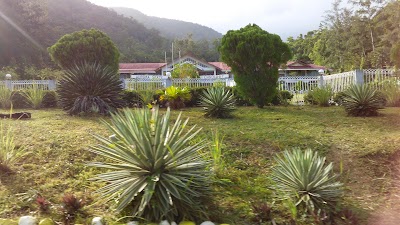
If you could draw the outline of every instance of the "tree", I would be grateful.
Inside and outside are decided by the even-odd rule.
[[[396,44],[398,45],[393,46],[391,50],[391,54],[390,56],[392,63],[397,67],[395,68],[400,68],[400,43]]]
[[[48,48],[48,50],[53,61],[63,68],[68,69],[73,68],[76,64],[85,63],[97,63],[103,66],[107,66],[114,71],[118,71],[119,65],[118,67],[120,53],[115,45],[109,37],[104,33],[95,29],[88,30],[84,30],[65,35],[52,46]]]
[[[175,64],[172,72],[171,75],[174,78],[198,78],[199,76],[199,74],[195,65],[188,63],[184,63],[180,64]]]
[[[287,62],[291,57],[291,52],[287,44],[284,43],[278,35],[269,33],[263,30],[259,26],[250,24],[239,30],[230,30],[227,34],[223,36],[219,50],[221,55],[221,59],[231,67],[234,74],[234,78],[240,93],[247,97],[260,108],[263,108],[266,102],[274,96],[276,91],[278,76],[278,69],[280,65]]]

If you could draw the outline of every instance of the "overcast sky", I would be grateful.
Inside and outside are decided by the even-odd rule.
[[[304,33],[318,28],[325,12],[331,8],[331,4],[333,0],[249,0],[245,1],[223,0],[206,0],[190,1],[168,0],[88,0],[95,4],[108,7],[124,7],[136,9],[147,15],[173,19],[196,23],[210,27],[223,34],[230,30],[235,30],[245,26],[250,23],[255,23],[268,32],[279,34],[284,41],[289,36],[297,37],[300,33]]]

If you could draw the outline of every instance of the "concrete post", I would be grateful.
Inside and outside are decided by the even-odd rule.
[[[127,89],[125,81],[126,78],[120,78],[121,84],[122,89],[126,90]]]
[[[319,76],[320,80],[319,78],[318,88],[323,88],[325,86],[324,79],[323,75]]]
[[[166,88],[172,86],[172,81],[170,77],[167,77],[164,81],[164,87]]]
[[[358,69],[354,72],[356,73],[355,78],[355,84],[360,85],[364,84],[364,77],[363,70],[360,70]]]
[[[49,80],[48,89],[51,90],[56,90],[56,80]]]
[[[5,87],[8,89],[12,91],[12,82],[11,84],[12,81],[7,79],[6,81],[5,79]]]

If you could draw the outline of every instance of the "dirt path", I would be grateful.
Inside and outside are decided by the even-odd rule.
[[[393,177],[393,182],[389,192],[388,196],[381,196],[387,199],[386,204],[372,214],[368,222],[368,225],[400,225],[400,151],[396,153],[398,154],[394,154],[391,163],[391,170]]]

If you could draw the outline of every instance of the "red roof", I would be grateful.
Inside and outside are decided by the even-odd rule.
[[[119,66],[120,71],[128,70],[133,71],[139,70],[142,71],[142,70],[155,71],[161,69],[164,65],[165,67],[166,63],[120,63]]]
[[[231,71],[231,69],[228,65],[223,62],[207,62],[210,64],[214,66],[223,71]]]
[[[119,69],[120,73],[155,73],[163,67],[166,66],[166,63],[120,63],[119,65]],[[223,71],[231,71],[231,68],[226,64],[222,62],[209,62],[207,63]]]
[[[317,70],[322,69],[326,70],[326,67],[313,64],[307,63],[300,61],[288,61],[285,68],[283,69],[292,70]]]

